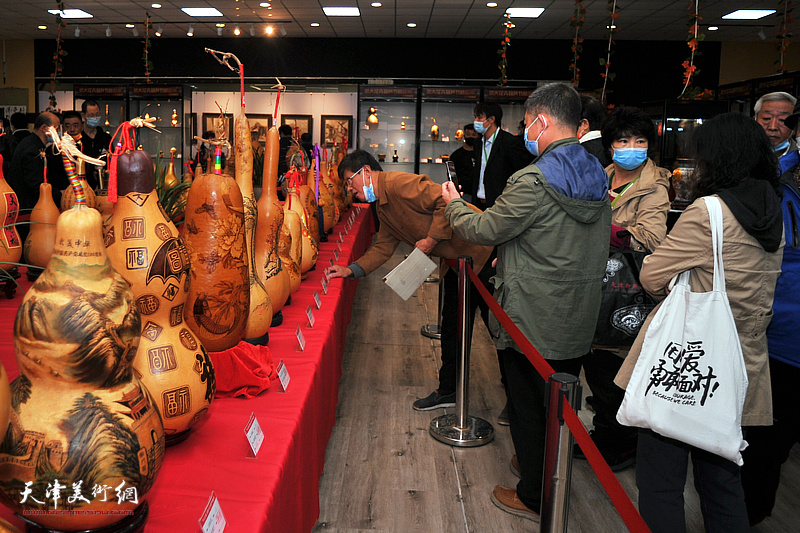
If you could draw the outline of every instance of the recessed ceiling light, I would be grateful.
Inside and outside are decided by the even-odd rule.
[[[310,24],[311,27],[319,27],[320,25],[319,23],[315,22]]]
[[[266,8],[270,7],[270,3],[268,2],[262,2],[258,5],[261,7]]]
[[[723,19],[738,20],[756,20],[775,13],[777,11],[768,9],[764,10],[754,9],[739,9],[722,17]]]
[[[377,8],[382,7],[382,3],[380,2],[372,2],[371,5],[371,7]]]
[[[216,23],[215,27],[216,26],[218,28],[224,28],[225,26],[225,24],[223,23]]]
[[[497,7],[498,4],[495,2],[489,2],[485,5],[490,8],[494,8]]]
[[[188,15],[194,17],[209,17],[222,16],[222,13],[215,8],[199,7],[185,7],[180,9]]]
[[[47,28],[47,26],[45,25],[39,25],[38,28],[40,30],[46,30]]]
[[[154,9],[159,9],[163,6],[159,3],[154,3],[150,6]]]
[[[709,26],[707,29],[710,31],[717,31],[719,29],[718,26]]]
[[[607,25],[606,28],[609,29],[616,29],[616,25]]]
[[[61,11],[57,9],[51,9],[47,12],[54,15],[59,15],[63,18],[67,19],[86,18],[93,18],[93,15],[84,11],[80,9],[65,9]]]
[[[127,24],[126,23],[125,27],[131,29],[129,28],[133,28],[135,27],[134,24],[129,24],[131,23]]]
[[[418,25],[415,23],[407,23],[407,27],[412,28],[414,28]]]
[[[538,18],[543,12],[545,8],[539,8],[521,7],[513,8],[507,8],[506,12],[510,17],[515,18]]]
[[[356,17],[360,16],[360,11],[358,7],[323,7],[323,10],[326,16],[331,17],[337,16],[348,17]]]

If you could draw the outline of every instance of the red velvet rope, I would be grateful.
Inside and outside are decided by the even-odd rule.
[[[565,398],[563,413],[564,419],[578,444],[621,517],[630,531],[636,533],[649,533],[650,530],[604,459],[569,402]],[[501,325],[512,338],[545,381],[549,381],[549,376],[555,372],[552,368],[514,323],[488,291],[472,268],[468,265],[468,273],[473,283]],[[447,260],[451,267],[455,265],[452,261]]]

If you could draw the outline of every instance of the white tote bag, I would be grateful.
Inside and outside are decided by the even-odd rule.
[[[649,428],[661,435],[675,439],[723,457],[739,465],[743,464],[741,453],[747,446],[741,431],[741,418],[748,382],[745,365],[733,316],[727,298],[722,258],[722,210],[717,197],[705,197],[712,233],[714,264],[713,291],[705,293],[694,293],[689,288],[689,271],[677,275],[673,288],[658,310],[646,332],[641,351],[625,393],[617,419],[623,425]]]

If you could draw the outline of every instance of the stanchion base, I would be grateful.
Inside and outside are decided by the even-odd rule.
[[[452,446],[465,447],[474,447],[487,444],[493,440],[494,434],[493,426],[486,420],[472,416],[468,417],[469,426],[465,428],[456,427],[457,419],[457,414],[446,414],[432,420],[429,427],[429,431],[432,437],[439,441]]]
[[[432,274],[425,279],[424,283],[438,283],[439,281],[439,276],[434,274]]]
[[[421,327],[421,334],[426,337],[434,339],[441,339],[441,332],[438,324],[426,324]]]

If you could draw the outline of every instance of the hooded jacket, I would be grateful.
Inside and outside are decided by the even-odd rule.
[[[494,278],[495,298],[512,320],[546,359],[569,359],[582,356],[589,350],[597,321],[601,295],[601,282],[607,259],[611,217],[606,174],[599,162],[579,145],[575,137],[552,142],[534,163],[513,174],[493,207],[476,214],[461,198],[451,201],[445,212],[454,232],[465,240],[484,245],[498,245],[497,274]],[[520,349],[492,315],[490,328],[498,349]]]
[[[721,197],[723,218],[723,248],[722,253],[727,295],[736,326],[749,381],[742,417],[742,426],[772,424],[772,405],[767,348],[766,330],[772,316],[772,308],[775,285],[780,269],[784,242],[779,241],[777,250],[768,253],[759,240],[748,232]],[[690,271],[690,285],[693,292],[707,292],[712,290],[714,264],[709,216],[705,201],[696,201],[685,210],[668,236],[652,254],[644,259],[640,280],[645,290],[654,295],[663,297],[672,278],[681,272]],[[641,351],[643,341],[650,323],[660,309],[660,303],[646,320],[615,380],[620,387],[626,388]],[[751,212],[747,218],[760,221],[766,213]],[[760,188],[751,192],[752,196],[774,192]],[[761,202],[757,201],[747,205],[754,210]]]

